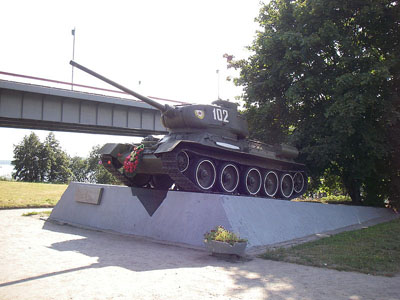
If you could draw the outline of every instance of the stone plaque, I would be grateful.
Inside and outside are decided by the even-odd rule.
[[[88,203],[89,204],[99,205],[100,204],[101,196],[102,198],[103,187],[93,186],[89,186],[85,185],[87,186],[78,186],[75,191],[74,197],[76,202]]]

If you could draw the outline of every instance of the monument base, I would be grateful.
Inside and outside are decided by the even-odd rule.
[[[378,218],[395,216],[390,209],[341,205],[330,205],[324,204],[249,197],[170,191],[160,191],[120,186],[87,184],[72,182],[67,189],[51,213],[50,219],[60,222],[84,227],[146,237],[162,241],[186,244],[192,246],[203,247],[203,234],[216,226],[221,225],[248,240],[248,248],[275,244],[366,222]]]

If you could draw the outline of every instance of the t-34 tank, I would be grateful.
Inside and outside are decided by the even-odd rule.
[[[294,161],[298,154],[298,150],[292,146],[284,145],[269,145],[256,141],[248,140],[248,127],[247,122],[237,110],[237,105],[228,101],[220,100],[215,101],[210,105],[177,105],[173,107],[161,104],[147,97],[141,95],[71,60],[72,65],[98,78],[160,110],[162,123],[169,133],[160,140],[151,136],[144,138],[140,144],[106,144],[101,148],[102,162],[106,169],[127,186],[146,187],[158,189],[168,189],[174,186],[176,190],[233,194],[291,199],[300,196],[306,191],[307,179],[305,172],[305,166]]]

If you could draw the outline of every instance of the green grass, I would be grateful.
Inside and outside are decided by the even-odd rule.
[[[9,181],[0,181],[0,208],[18,208],[41,207],[53,207],[57,203],[61,196],[67,188],[67,184],[55,184],[33,183]]]
[[[319,198],[307,198],[301,199],[303,198],[297,198],[292,201],[303,202],[315,202],[327,204],[351,204],[351,198],[348,196],[341,195],[337,196],[333,195],[330,195],[325,197]]]
[[[268,251],[260,257],[262,258],[320,267],[329,268],[346,271],[352,271],[375,275],[393,276],[400,272],[400,218],[390,222],[376,225],[371,227],[359,230],[341,233],[330,237],[299,245],[286,249],[282,248]]]
[[[21,215],[23,216],[34,216],[47,217],[51,214],[51,210],[47,211],[36,211],[28,212]]]

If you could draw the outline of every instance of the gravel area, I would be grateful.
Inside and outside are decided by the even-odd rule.
[[[354,300],[377,299],[400,299],[400,276],[392,277],[383,277],[324,269],[264,260],[254,257],[237,261],[228,261],[211,256],[204,251],[162,244],[139,238],[89,230],[43,221],[36,217],[22,217],[23,213],[34,209],[20,210],[0,210],[0,300],[35,299],[93,299],[253,299],[350,299]]]

